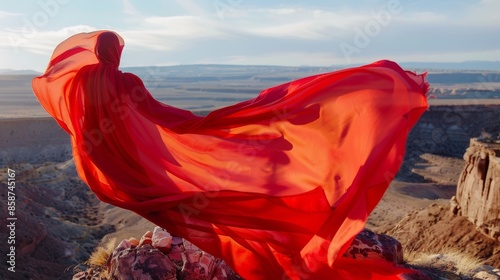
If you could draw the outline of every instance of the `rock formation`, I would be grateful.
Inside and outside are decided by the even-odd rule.
[[[85,271],[78,272],[74,275],[73,280],[84,280],[97,279],[101,280],[114,279],[162,279],[168,280],[187,279],[236,280],[240,279],[224,261],[204,252],[188,241],[172,235],[157,226],[153,232],[149,231],[144,234],[140,241],[133,238],[121,241],[119,245],[107,257],[106,265],[92,266]],[[384,260],[398,264],[403,264],[403,252],[401,244],[395,239],[386,235],[380,235],[366,229],[357,235],[357,236],[345,253],[344,257],[357,259]]]
[[[500,240],[500,143],[497,139],[471,138],[469,147],[464,154],[464,158],[466,164],[461,174],[457,187],[456,196],[452,198],[452,208],[453,213],[466,217],[483,233],[496,240]]]
[[[377,234],[367,229],[366,229],[358,234],[344,254],[343,256],[345,257],[357,259],[381,259],[398,264],[402,264],[404,260],[402,246],[400,242],[391,236],[381,234]]]

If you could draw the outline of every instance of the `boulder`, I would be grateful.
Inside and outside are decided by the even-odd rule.
[[[172,237],[169,233],[157,226],[153,232],[147,231],[142,237],[140,241],[132,238],[128,240],[121,241],[111,254],[108,259],[106,268],[90,268],[86,271],[75,274],[73,280],[102,279],[114,279],[118,280],[127,279],[156,279],[167,280],[186,279],[193,280],[200,279],[223,280],[234,280],[241,279],[226,265],[224,261],[213,256],[203,251],[188,241],[176,236]],[[102,269],[107,270],[106,273],[101,273]]]
[[[123,280],[134,279],[154,279],[177,280],[176,265],[159,250],[154,248],[151,244],[145,244],[135,248],[129,248],[118,251],[114,251],[109,261],[108,270],[109,279]]]
[[[404,260],[402,246],[400,242],[391,236],[381,234],[377,234],[367,229],[365,229],[358,234],[342,257],[346,257],[356,259],[361,259],[384,260],[397,264],[402,264]]]
[[[168,253],[170,251],[172,242],[172,236],[168,232],[163,229],[159,227],[155,227],[152,238],[153,243],[152,244],[154,247],[158,249],[164,253]]]

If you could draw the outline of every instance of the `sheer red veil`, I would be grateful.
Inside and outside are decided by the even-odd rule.
[[[45,73],[33,81],[34,92],[44,107],[71,136],[76,167],[80,176],[101,200],[137,213],[172,233],[186,238],[205,251],[222,258],[242,276],[248,279],[397,279],[402,270],[387,263],[343,258],[343,253],[358,232],[362,230],[369,214],[377,204],[397,172],[403,159],[407,134],[427,107],[425,76],[404,71],[395,62],[381,61],[363,66],[307,77],[264,90],[253,99],[213,111],[206,117],[195,116],[191,112],[163,104],[154,99],[137,76],[118,70],[123,43],[121,36],[109,31],[76,34],[57,46]]]

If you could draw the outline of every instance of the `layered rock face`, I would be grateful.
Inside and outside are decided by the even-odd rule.
[[[466,162],[466,164],[461,174],[457,187],[456,197],[452,197],[452,209],[453,213],[466,217],[483,233],[496,240],[500,240],[500,144],[498,140],[487,140],[474,138],[470,140],[470,145],[463,157]]]

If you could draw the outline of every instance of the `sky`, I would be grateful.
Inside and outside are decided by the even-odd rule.
[[[28,0],[20,1],[0,0],[0,69],[31,70],[43,72],[54,49],[59,43],[73,34],[105,29],[118,32],[126,41],[121,63],[121,67],[140,66],[161,66],[185,64],[236,64],[302,66],[327,66],[369,63],[383,58],[401,62],[457,62],[477,60],[500,61],[500,0],[327,0],[152,0],[147,1],[131,0],[85,0]]]

